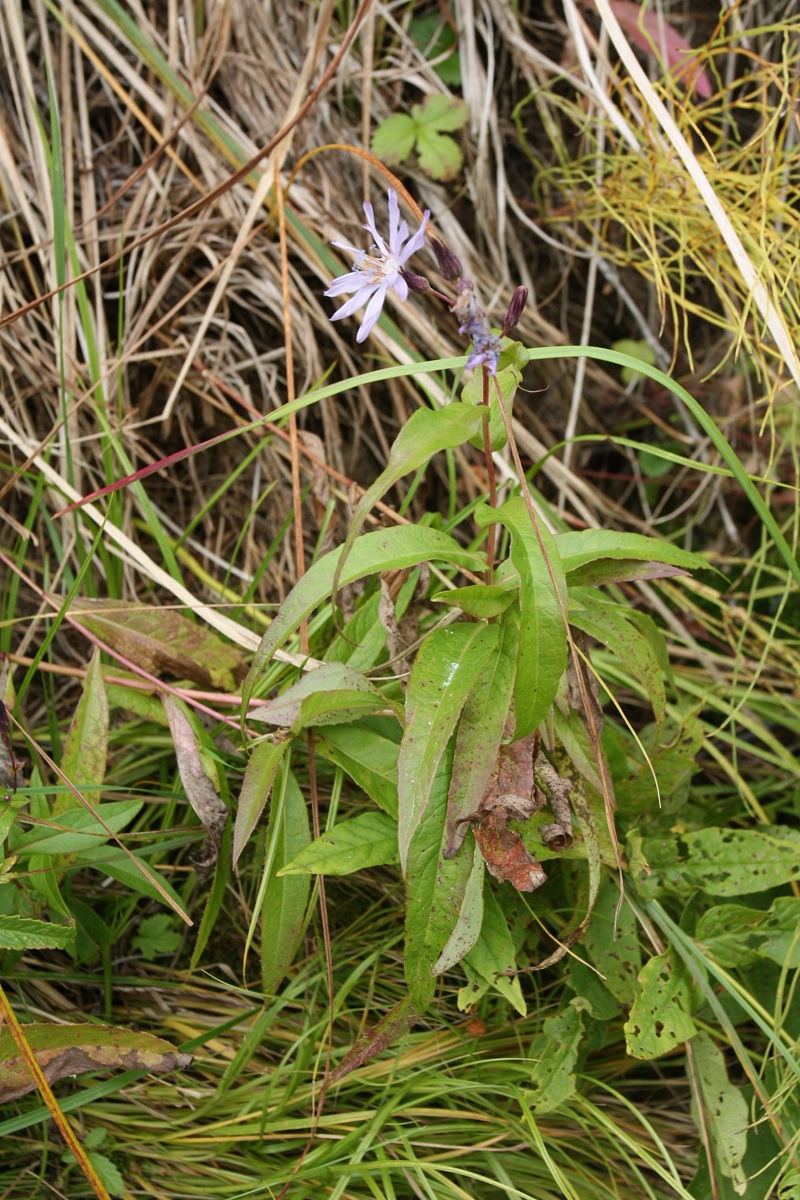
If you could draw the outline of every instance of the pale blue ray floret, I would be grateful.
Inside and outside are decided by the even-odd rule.
[[[332,244],[355,255],[353,270],[333,281],[325,296],[333,297],[354,292],[349,300],[332,316],[331,320],[338,320],[351,316],[366,303],[364,319],[356,336],[358,343],[365,341],[380,315],[389,290],[393,289],[401,301],[407,300],[409,288],[402,271],[408,261],[425,244],[425,230],[430,214],[426,209],[420,227],[410,238],[407,222],[400,219],[396,190],[388,189],[389,231],[388,244],[377,230],[372,205],[366,201],[363,206],[367,219],[364,228],[372,235],[374,242],[371,253],[336,240]]]

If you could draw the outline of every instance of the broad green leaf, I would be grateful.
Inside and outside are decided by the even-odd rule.
[[[411,116],[404,114],[396,114],[387,118],[378,125],[373,134],[371,141],[371,150],[374,155],[388,165],[395,165],[407,159],[415,145],[417,133],[417,124]]]
[[[583,1035],[582,1014],[586,1004],[578,996],[558,1014],[545,1020],[542,1033],[534,1036],[528,1055],[534,1062],[532,1081],[535,1089],[525,1093],[525,1099],[537,1116],[556,1110],[574,1094],[576,1086],[575,1067]]]
[[[483,894],[483,918],[479,935],[463,962],[465,966],[500,992],[521,1016],[526,1016],[527,1009],[519,981],[514,945],[505,916],[496,898],[488,877],[484,877]]]
[[[459,172],[463,163],[463,154],[457,142],[450,135],[439,133],[429,127],[422,127],[417,130],[417,148],[419,167],[434,179],[444,182],[452,180]]]
[[[514,691],[516,718],[515,740],[535,731],[550,709],[567,663],[567,635],[564,621],[567,605],[566,585],[555,540],[540,519],[534,529],[523,497],[514,497],[496,510],[480,505],[475,511],[475,519],[482,528],[499,521],[511,532],[511,560],[520,580],[520,649]]]
[[[661,666],[650,642],[628,618],[626,607],[609,602],[598,592],[582,588],[570,589],[570,623],[613,651],[643,688],[652,706],[657,725],[661,726],[666,714],[666,695]]]
[[[278,873],[283,876],[301,874],[346,875],[368,867],[398,861],[397,822],[385,813],[379,811],[364,813],[342,821],[306,847]]]
[[[410,34],[417,48],[427,60],[433,62],[435,72],[448,87],[460,88],[462,83],[460,57],[457,48],[457,39],[455,31],[443,20],[439,11],[413,18],[410,24]],[[451,52],[447,58],[441,58],[447,51]]]
[[[266,741],[259,743],[253,751],[246,768],[239,799],[234,826],[233,849],[233,863],[235,864],[253,832],[269,797],[277,772],[290,741],[286,739],[277,743]]]
[[[407,854],[406,873],[405,974],[412,1006],[422,1014],[433,999],[436,985],[434,967],[457,925],[472,867],[472,857],[467,851],[452,859],[445,859],[442,854],[447,794],[452,762],[453,740],[438,761],[438,772],[430,785],[426,806],[414,828]]]
[[[306,673],[278,697],[261,706],[248,710],[247,722],[262,722],[289,729],[295,736],[307,728],[352,722],[360,717],[390,707],[390,703],[364,675],[345,664],[336,662],[325,664]]]
[[[793,970],[800,967],[800,899],[794,896],[783,896],[775,899],[768,911],[731,904],[714,907],[702,914],[695,930],[695,939],[710,956],[723,968],[744,967],[764,958]]]
[[[724,1055],[716,1043],[704,1032],[698,1032],[691,1042],[703,1111],[702,1116],[698,1113],[696,1095],[692,1095],[692,1111],[697,1127],[708,1131],[714,1156],[722,1175],[730,1180],[737,1195],[745,1196],[748,1191],[748,1181],[741,1164],[747,1149],[747,1131],[751,1123],[748,1105],[740,1089],[732,1084],[728,1077]]]
[[[14,841],[14,852],[20,854],[70,855],[100,846],[107,841],[110,834],[120,832],[136,817],[143,807],[143,800],[126,800],[101,804],[93,809],[72,809],[61,814],[46,826],[37,825]]]
[[[431,597],[432,601],[459,608],[467,615],[482,620],[493,618],[505,612],[517,598],[517,587],[507,587],[479,584],[436,593]]]
[[[191,1062],[191,1056],[178,1052],[167,1042],[151,1034],[96,1024],[59,1025],[37,1023],[22,1025],[23,1033],[39,1064],[51,1084],[65,1077],[93,1071],[107,1071],[115,1069],[139,1069],[158,1074],[187,1067]],[[6,1103],[36,1089],[36,1083],[9,1030],[0,1032],[0,1103]]]
[[[434,409],[424,408],[417,409],[402,428],[391,448],[387,465],[375,481],[364,493],[355,509],[337,568],[340,572],[348,569],[347,561],[364,521],[376,503],[405,475],[422,467],[435,453],[460,446],[480,428],[482,417],[473,407],[459,402],[453,402],[443,407]]]
[[[459,962],[471,951],[480,935],[484,914],[483,886],[484,882],[484,860],[480,854],[475,854],[473,849],[472,854],[472,868],[466,884],[457,922],[443,950],[433,968],[434,975],[442,974]]]
[[[356,722],[351,725],[327,728],[315,737],[315,751],[342,768],[358,786],[390,816],[397,820],[398,808],[398,791],[397,787],[399,744],[383,737],[365,724]]]
[[[311,836],[306,802],[293,773],[289,771],[286,778],[279,818],[271,822],[267,840],[267,861],[271,867],[262,905],[261,946],[262,985],[266,995],[275,994],[293,962],[301,939],[311,880],[307,875],[291,878],[281,878],[281,871],[284,865],[298,856],[308,846]]]
[[[469,112],[467,104],[462,100],[444,94],[438,93],[428,97],[422,105],[413,105],[411,110],[412,116],[417,123],[440,132],[451,132],[462,128],[467,121]]]
[[[74,943],[76,932],[75,924],[62,925],[31,918],[27,918],[16,915],[0,915],[0,950],[23,951],[37,949],[66,948]]]
[[[609,530],[588,529],[557,534],[556,539],[564,571],[568,574],[596,560],[605,559],[652,561],[678,567],[688,571],[709,568],[709,563],[701,556],[682,549],[667,541],[634,533],[626,533]]]
[[[800,830],[776,825],[752,830],[710,827],[696,832],[659,838],[642,839],[641,851],[652,872],[641,891],[651,896],[659,887],[685,897],[698,890],[710,895],[724,897],[764,891],[800,879]]]
[[[141,919],[131,943],[146,961],[153,962],[160,956],[171,956],[180,948],[182,941],[182,934],[177,925],[177,918],[165,912],[160,912]]]
[[[96,785],[88,790],[87,799],[92,804],[99,796],[97,788],[105,779],[109,728],[109,707],[101,669],[99,651],[95,651],[85,677],[83,688],[65,743],[61,766],[65,775],[79,791],[88,785]],[[74,808],[78,801],[70,791],[64,791],[57,796],[53,805],[53,816],[57,817],[67,809]]]
[[[470,691],[497,645],[498,627],[475,624],[455,623],[430,634],[423,643],[412,668],[406,696],[406,727],[398,759],[398,834],[401,865],[405,873],[410,844],[424,815],[441,760]]]
[[[449,856],[456,851],[463,841],[468,829],[465,819],[480,807],[489,778],[496,763],[510,710],[519,648],[519,632],[515,614],[509,614],[498,626],[500,641],[497,651],[488,658],[467,698],[458,732],[448,802],[446,826],[446,852]]]
[[[98,600],[76,599],[70,610],[70,616],[137,665],[152,674],[161,675],[166,673],[196,682],[202,686],[233,692],[245,674],[245,664],[237,650],[225,643],[217,633],[203,625],[195,623],[174,609],[117,600]]]
[[[451,536],[427,527],[404,525],[364,534],[355,541],[339,576],[338,586],[342,587],[368,575],[415,565],[427,561],[442,561],[482,572],[486,566],[481,556],[464,550]],[[276,649],[280,648],[319,604],[330,597],[343,549],[339,547],[317,561],[298,582],[284,602],[262,640],[242,689],[245,714],[258,675]]]
[[[662,954],[647,961],[637,978],[641,989],[635,999],[624,1027],[628,1053],[635,1058],[652,1059],[667,1054],[696,1034],[697,1030],[691,1016],[690,978],[681,960],[669,949]]]
[[[621,339],[613,343],[612,347],[615,351],[641,361],[651,366],[655,365],[656,359],[655,351],[645,340]],[[622,366],[621,371],[621,376],[625,385],[643,378],[642,373],[628,366]]]
[[[630,1007],[639,991],[638,977],[641,967],[641,949],[638,941],[636,919],[629,905],[624,903],[618,912],[619,890],[618,883],[607,877],[600,890],[587,930],[581,943],[581,947],[601,974],[605,986],[619,1004]]]

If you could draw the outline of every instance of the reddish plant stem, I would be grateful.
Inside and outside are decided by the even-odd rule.
[[[495,469],[492,453],[490,434],[489,385],[489,375],[487,367],[484,362],[483,367],[483,421],[482,425],[484,450],[489,494],[489,507],[496,508],[497,497]],[[487,537],[487,561],[486,581],[490,586],[493,582],[496,534],[496,523],[491,523],[488,528]]]

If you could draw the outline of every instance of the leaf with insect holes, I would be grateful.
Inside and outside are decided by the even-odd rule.
[[[653,1059],[668,1053],[697,1033],[691,1014],[691,999],[689,974],[681,961],[669,950],[647,961],[639,974],[638,981],[641,989],[635,999],[624,1027],[628,1053],[638,1059]]]
[[[416,147],[420,167],[433,178],[445,182],[453,178],[462,167],[463,157],[460,147],[448,134],[461,128],[467,120],[468,110],[466,102],[450,96],[439,94],[428,97],[423,105],[413,105],[410,115],[396,114],[381,122],[373,135],[371,148],[374,155],[390,165],[405,161]]]
[[[574,1094],[576,1086],[575,1068],[583,1035],[582,1013],[588,1007],[582,997],[576,997],[560,1012],[544,1021],[542,1034],[535,1035],[528,1054],[534,1064],[532,1079],[534,1090],[525,1093],[525,1099],[537,1116],[554,1111]]]
[[[748,1131],[751,1121],[748,1103],[741,1089],[729,1080],[724,1054],[718,1046],[706,1032],[698,1032],[692,1041],[693,1056],[698,1086],[692,1097],[692,1113],[698,1130],[707,1130],[714,1156],[722,1176],[730,1180],[735,1194],[742,1196],[749,1194],[749,1181],[743,1168],[743,1160],[747,1149]]]

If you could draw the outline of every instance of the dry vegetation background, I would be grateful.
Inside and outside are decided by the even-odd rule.
[[[67,593],[102,527],[101,543],[82,581],[82,594],[206,607],[203,616],[249,652],[295,579],[289,435],[257,428],[179,462],[78,515],[54,517],[66,503],[184,448],[250,422],[287,401],[286,323],[290,323],[295,394],[387,364],[463,354],[455,319],[427,297],[388,310],[392,320],[358,349],[353,320],[332,325],[323,289],[341,268],[330,239],[361,244],[364,198],[383,208],[384,181],[357,157],[334,147],[298,162],[321,145],[367,146],[381,120],[447,88],[436,71],[444,57],[414,42],[415,19],[433,14],[456,33],[467,122],[458,135],[465,166],[452,181],[435,183],[409,161],[396,170],[463,264],[495,323],[520,282],[531,295],[517,336],[530,347],[639,340],[717,419],[751,475],[758,476],[790,541],[796,522],[796,358],[780,351],[708,212],[609,45],[595,9],[533,0],[374,1],[330,82],[290,135],[245,177],[227,182],[290,119],[329,66],[355,16],[352,5],[261,0],[6,0],[0,8],[0,588],[6,663],[18,685],[53,616],[52,596]],[[559,1193],[544,1165],[550,1155],[575,1195],[671,1195],[692,1174],[695,1149],[684,1077],[670,1068],[643,1081],[610,1050],[599,1073],[628,1087],[532,1134],[500,1101],[525,1079],[520,1027],[498,1028],[482,1048],[478,1028],[418,1031],[397,1061],[373,1063],[329,1105],[319,1127],[323,1147],[342,1141],[341,1159],[310,1152],[296,1195],[444,1196]],[[570,524],[663,533],[696,550],[715,550],[736,581],[725,600],[701,582],[678,613],[653,592],[649,597],[688,681],[763,693],[778,738],[794,745],[797,653],[790,602],[739,486],[724,474],[668,470],[602,435],[615,433],[715,467],[710,443],[664,389],[594,363],[554,360],[529,367],[515,409],[515,430],[526,467],[544,458],[535,483]],[[125,941],[113,965],[112,1017],[179,1042],[208,1035],[192,1084],[142,1081],[91,1108],[125,1163],[131,1196],[275,1195],[296,1164],[313,1124],[309,1085],[328,1035],[324,964],[309,949],[305,972],[265,1014],[241,973],[241,955],[257,884],[245,878],[230,885],[232,902],[206,975],[139,961]],[[654,55],[641,59],[718,193],[766,287],[791,347],[799,344],[800,18],[794,1],[716,4],[664,4],[665,11],[703,57],[714,87],[708,100],[668,86]],[[307,554],[342,537],[354,492],[379,472],[394,437],[430,385],[406,378],[352,388],[300,414],[303,460]],[[402,991],[395,924],[403,897],[382,874],[338,885],[333,950],[340,987],[336,1038],[354,1041],[375,1006],[384,1011]],[[91,647],[63,625],[25,699],[25,725],[52,749],[70,718]],[[43,955],[18,964],[16,988],[29,1017],[104,1013],[109,981]],[[144,776],[168,795],[174,770],[168,737],[120,730],[110,780],[122,790]],[[20,1133],[3,1196],[87,1195],[79,1174],[40,1190],[41,1128]],[[363,1105],[394,1123],[385,1175],[346,1175],[366,1138]],[[447,505],[453,489],[444,466],[436,464],[411,500],[410,515]],[[457,499],[464,506],[485,490],[479,456],[457,455]],[[285,311],[274,179],[286,186],[289,304]],[[780,770],[756,757],[746,788],[762,797]],[[675,1167],[666,1183],[657,1140],[634,1109],[653,1121]],[[367,938],[383,937],[384,967],[363,953]],[[707,778],[734,786],[727,758]],[[437,1173],[445,1159],[473,1174]],[[545,457],[575,435],[597,435]],[[787,637],[769,625],[779,605]],[[750,592],[752,562],[759,562],[758,595]],[[515,1079],[497,1063],[523,1062]],[[797,785],[784,762],[781,789]],[[461,1087],[452,1111],[442,1098]],[[265,1142],[260,1112],[272,1117]]]

